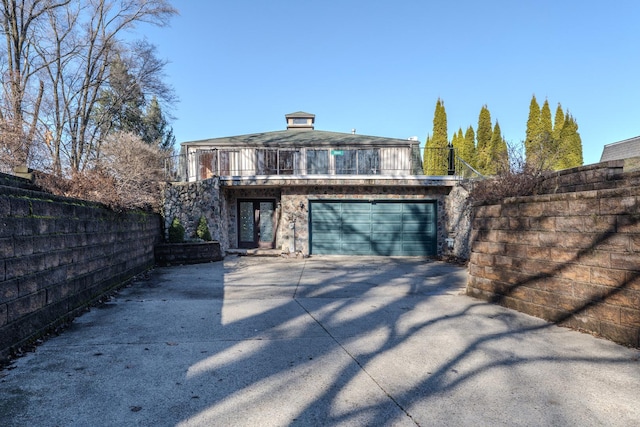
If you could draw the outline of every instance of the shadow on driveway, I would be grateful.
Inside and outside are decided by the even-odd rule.
[[[516,425],[639,425],[640,352],[464,296],[466,269],[421,258],[317,257],[301,260],[229,257],[223,262],[156,269],[149,278],[122,290],[115,299],[76,319],[68,331],[50,340],[0,374],[0,417],[6,426],[162,425],[181,426],[242,425],[280,426],[289,425]]]

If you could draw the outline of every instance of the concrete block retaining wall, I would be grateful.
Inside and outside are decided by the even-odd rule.
[[[551,194],[506,199],[502,204],[475,207],[472,234],[472,242],[467,293],[539,317],[571,327],[591,332],[623,344],[640,347],[640,190],[638,173],[624,174],[617,163],[608,163],[559,173],[549,177],[542,187]]]
[[[73,318],[78,312],[113,288],[124,283],[135,275],[154,265],[154,246],[162,237],[159,215],[138,212],[116,213],[99,205],[83,201],[54,196],[34,190],[27,182],[3,176],[0,182],[0,360],[6,359],[12,350],[52,328]]]

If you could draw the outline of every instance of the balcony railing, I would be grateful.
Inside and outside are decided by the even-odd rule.
[[[302,161],[303,151],[292,149],[256,149],[251,168],[242,168],[241,154],[240,150],[218,149],[200,150],[189,153],[170,157],[165,160],[165,176],[168,181],[193,181],[206,179],[216,176],[294,176],[359,175],[364,176],[387,175],[428,175],[432,176],[445,175],[469,178],[480,175],[465,162],[457,157],[454,150],[449,148],[429,148],[421,153],[428,157],[426,162],[414,153],[406,161],[386,162],[385,167],[381,166],[380,152],[373,149],[345,148],[338,150],[316,149],[306,149],[304,153],[304,162]],[[333,160],[329,161],[329,156],[334,156]]]

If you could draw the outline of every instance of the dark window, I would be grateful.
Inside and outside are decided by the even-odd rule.
[[[336,174],[356,174],[357,168],[357,158],[355,150],[340,150],[334,155],[335,161]]]
[[[357,173],[360,175],[374,175],[380,173],[380,156],[379,149],[368,149],[366,150],[358,150],[357,159]]]
[[[279,153],[278,165],[279,169],[279,174],[284,175],[290,175],[294,174],[295,166],[296,152],[292,150],[280,150]]]
[[[306,159],[307,157],[307,174],[329,174],[329,159],[328,150],[307,150]]]
[[[257,169],[256,173],[259,175],[272,175],[277,174],[277,158],[278,152],[274,149],[256,149],[257,161]]]

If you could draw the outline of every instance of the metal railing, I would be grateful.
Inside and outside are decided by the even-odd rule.
[[[276,153],[272,160],[264,162],[264,158],[256,159],[252,168],[248,169],[241,168],[240,154],[239,150],[217,149],[198,150],[187,155],[182,154],[165,158],[165,176],[168,181],[188,181],[207,179],[216,176],[280,176],[301,175],[308,176],[319,175],[324,176],[359,175],[363,176],[388,175],[408,175],[453,176],[464,178],[471,178],[483,176],[466,162],[458,157],[452,146],[443,148],[429,148],[418,154],[412,152],[408,167],[381,167],[379,157],[367,158],[360,156],[353,156],[355,160],[351,162],[347,161],[309,160],[313,157],[307,157],[305,162],[300,162],[300,150],[290,149],[273,149]],[[330,152],[332,156],[341,156],[347,151],[367,151],[363,149],[350,147],[337,150],[322,150]],[[307,149],[307,151],[323,151]],[[304,167],[298,166],[304,163]]]

